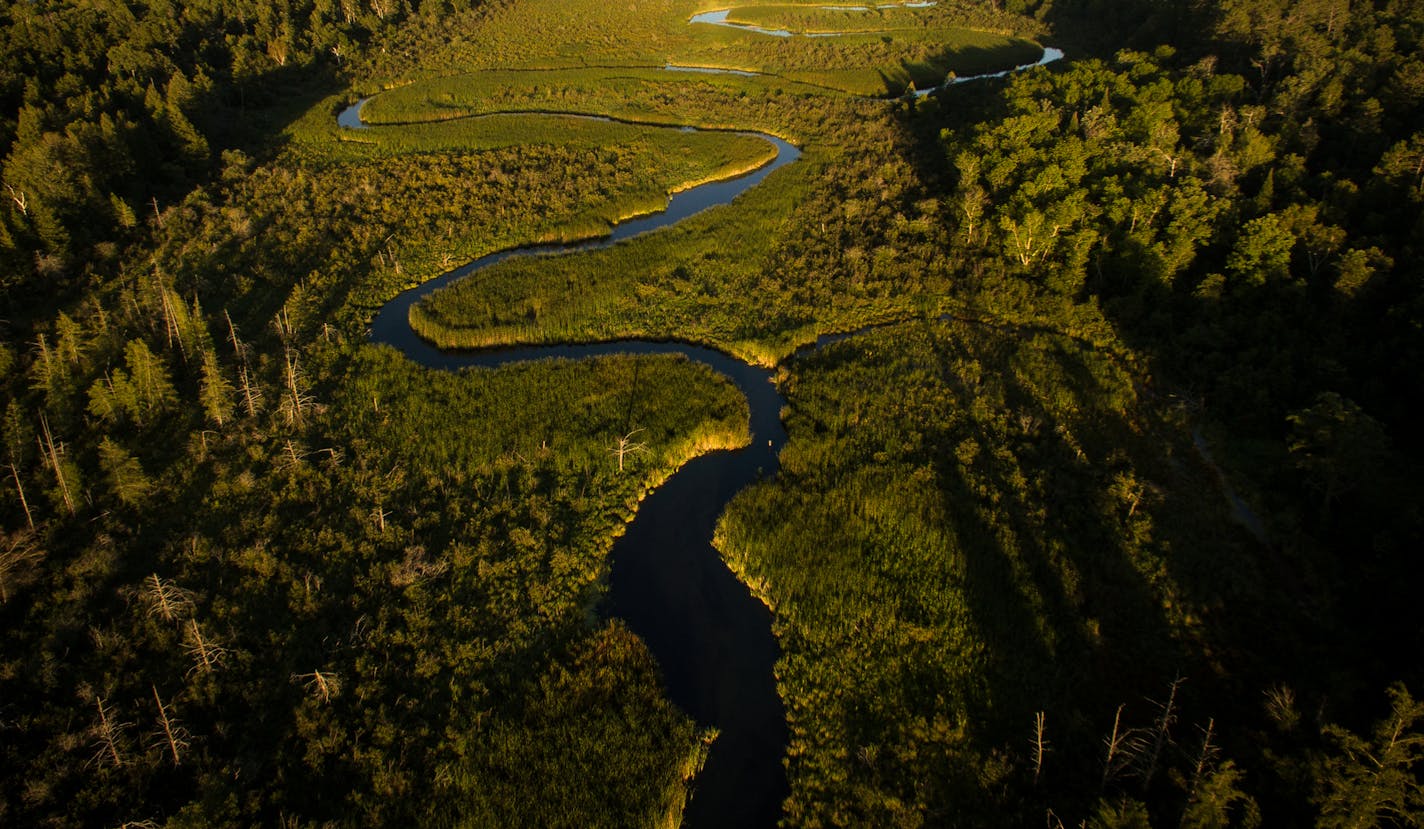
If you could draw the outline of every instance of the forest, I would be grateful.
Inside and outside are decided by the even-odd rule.
[[[412,329],[441,348],[649,339],[699,344],[773,370],[787,436],[778,468],[732,498],[711,540],[728,567],[773,613],[776,691],[786,710],[784,826],[1399,827],[1424,824],[1424,643],[1416,595],[1424,576],[1424,449],[1412,416],[1424,399],[1424,4],[1417,0],[977,0],[873,5],[674,0],[11,0],[0,5],[0,825],[15,826],[678,826],[719,733],[670,701],[656,657],[626,623],[603,613],[612,549],[645,496],[695,457],[749,444],[748,403],[729,379],[689,358],[627,354],[440,372],[367,340],[374,313],[399,292],[496,250],[597,238],[679,192],[761,166],[775,151],[752,131],[785,138],[803,155],[736,199],[657,232],[573,256],[513,258],[435,292],[412,307]],[[1066,58],[992,79],[953,81],[1033,63],[1051,45]],[[729,7],[727,21],[789,34],[691,22],[696,13]],[[363,98],[363,130],[337,126],[336,113]]]

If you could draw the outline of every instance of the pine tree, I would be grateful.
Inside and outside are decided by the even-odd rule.
[[[206,418],[216,426],[221,427],[232,417],[234,387],[224,374],[213,350],[209,349],[205,351],[200,389],[200,398]]]
[[[1424,716],[1424,702],[1414,700],[1402,685],[1394,685],[1388,692],[1391,702],[1391,714],[1377,724],[1370,738],[1366,739],[1338,726],[1328,726],[1323,730],[1339,751],[1322,759],[1316,776],[1319,783],[1314,799],[1321,809],[1317,825],[1321,829],[1357,829],[1386,825],[1419,824],[1424,815],[1424,789],[1419,776],[1424,766],[1424,734],[1415,726]]]

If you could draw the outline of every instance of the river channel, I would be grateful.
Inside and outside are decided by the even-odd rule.
[[[554,357],[581,358],[614,353],[680,354],[711,367],[733,381],[749,403],[751,442],[741,450],[710,452],[687,463],[642,502],[633,521],[613,546],[604,615],[620,618],[646,643],[662,669],[669,698],[703,726],[715,726],[719,732],[685,813],[684,827],[774,826],[788,790],[782,760],[787,740],[784,710],[776,690],[773,669],[779,654],[768,609],[728,570],[710,542],[717,518],[735,493],[761,477],[776,473],[778,453],[787,436],[779,418],[783,402],[769,371],[708,348],[676,342],[628,341],[588,345],[519,347],[470,351],[441,351],[416,335],[407,321],[411,306],[433,291],[513,256],[568,255],[615,244],[622,240],[674,224],[702,210],[727,203],[801,156],[798,148],[775,136],[756,134],[776,147],[776,158],[751,173],[731,179],[707,183],[672,195],[665,211],[620,223],[608,237],[583,243],[520,248],[487,255],[400,294],[381,309],[371,323],[371,340],[395,347],[416,363],[436,369],[491,368],[521,361]],[[341,114],[339,124],[360,127],[359,103]]]
[[[787,743],[785,712],[775,686],[774,666],[779,654],[770,611],[729,571],[711,542],[716,521],[730,500],[740,489],[778,472],[778,454],[787,437],[779,416],[784,404],[769,371],[709,348],[685,343],[633,340],[584,345],[526,346],[469,351],[438,349],[415,334],[408,322],[410,308],[429,293],[513,256],[570,255],[611,245],[640,234],[670,226],[710,207],[727,204],[800,156],[800,149],[778,137],[748,132],[773,144],[776,158],[749,174],[699,185],[671,196],[665,212],[629,219],[600,239],[568,245],[533,246],[492,253],[399,294],[380,310],[371,323],[370,340],[392,346],[420,365],[439,369],[492,368],[522,361],[550,358],[583,358],[616,353],[681,355],[707,365],[729,378],[749,401],[751,442],[742,449],[712,452],[688,462],[642,501],[632,522],[613,546],[604,616],[620,618],[646,643],[662,670],[669,698],[702,726],[719,730],[684,814],[685,827],[774,827],[789,789],[782,763]],[[359,130],[361,101],[337,116],[340,126]],[[1056,50],[1045,50],[1045,63],[1062,55]],[[827,335],[812,348],[841,337]]]

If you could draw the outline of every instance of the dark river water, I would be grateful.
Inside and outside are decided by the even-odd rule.
[[[422,366],[449,370],[488,367],[551,357],[580,358],[617,353],[682,355],[711,367],[733,381],[749,402],[751,442],[743,449],[714,452],[691,460],[643,500],[632,523],[613,546],[604,615],[622,619],[645,642],[661,666],[669,698],[702,725],[720,730],[684,815],[684,826],[700,829],[775,826],[789,788],[782,763],[787,743],[785,713],[776,689],[773,669],[779,654],[769,610],[727,569],[711,542],[716,521],[730,499],[745,486],[777,472],[779,451],[787,438],[779,416],[784,403],[768,371],[709,348],[684,343],[635,340],[590,345],[534,346],[465,351],[439,349],[417,336],[407,321],[411,306],[429,293],[515,255],[575,255],[674,224],[709,207],[726,204],[801,156],[800,150],[783,139],[749,132],[775,145],[778,155],[758,170],[732,179],[704,184],[671,196],[666,211],[621,222],[607,237],[580,243],[522,248],[489,254],[398,295],[380,310],[371,324],[371,341],[391,345]],[[339,125],[359,130],[361,101],[338,115]],[[1016,67],[1015,71],[1058,60],[1063,52],[1049,48],[1038,63]],[[956,79],[956,83],[1008,75],[1004,72]],[[819,339],[812,349],[847,335],[830,335]],[[670,65],[669,71],[691,71]]]
[[[398,295],[378,312],[371,325],[371,341],[392,345],[421,366],[451,370],[505,365],[519,361],[557,357],[579,358],[616,353],[681,354],[713,368],[733,381],[749,402],[751,443],[742,449],[714,452],[691,460],[643,500],[632,523],[614,544],[604,615],[620,618],[646,643],[662,669],[669,698],[702,725],[720,730],[684,815],[685,827],[773,827],[788,789],[782,761],[787,741],[785,717],[772,672],[780,651],[771,630],[771,614],[726,567],[711,543],[715,522],[732,496],[749,484],[777,471],[777,455],[786,438],[779,416],[783,403],[768,371],[706,347],[674,342],[628,341],[588,345],[518,347],[470,351],[440,350],[414,334],[407,321],[411,306],[434,290],[512,256],[576,254],[674,224],[709,207],[725,204],[800,156],[798,148],[774,136],[758,135],[777,147],[776,158],[754,172],[733,179],[704,184],[671,196],[666,211],[629,220],[601,239],[571,245],[522,248],[490,254]],[[360,128],[359,103],[339,115],[341,126]]]

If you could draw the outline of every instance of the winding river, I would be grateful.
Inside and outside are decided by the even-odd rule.
[[[372,341],[391,345],[422,366],[447,370],[495,366],[548,357],[581,358],[615,353],[678,354],[705,364],[729,378],[748,399],[751,442],[743,449],[715,452],[692,459],[644,499],[630,525],[613,546],[605,615],[622,619],[645,642],[662,668],[669,698],[703,726],[715,726],[719,732],[683,817],[687,827],[770,827],[776,823],[789,790],[782,761],[787,743],[785,713],[775,685],[774,666],[779,654],[770,612],[727,568],[710,542],[716,521],[730,499],[748,484],[777,473],[779,452],[787,437],[779,416],[785,402],[774,385],[771,372],[709,348],[685,343],[631,340],[592,345],[515,347],[474,351],[442,351],[414,334],[407,319],[411,306],[435,290],[513,256],[567,254],[595,249],[674,224],[707,208],[728,203],[801,155],[796,147],[774,136],[747,132],[772,143],[778,151],[774,159],[757,170],[735,178],[703,184],[671,196],[665,212],[634,218],[616,226],[608,237],[581,243],[520,248],[490,254],[398,295],[379,311],[369,329]],[[346,128],[365,128],[360,116],[361,101],[339,114],[338,123]],[[1045,50],[1045,63],[1062,55],[1056,50]],[[826,335],[812,348],[840,338]]]
[[[410,307],[432,291],[513,256],[574,253],[608,246],[630,237],[668,226],[712,206],[725,204],[801,156],[798,148],[774,136],[752,133],[776,146],[776,158],[751,173],[731,179],[707,183],[672,195],[664,212],[635,218],[616,226],[610,236],[582,243],[519,248],[490,254],[398,295],[381,309],[371,323],[371,340],[393,346],[422,366],[449,370],[507,365],[519,361],[555,357],[580,358],[616,353],[679,354],[708,365],[730,379],[749,401],[751,444],[739,450],[713,452],[690,461],[644,499],[635,517],[613,546],[605,615],[621,618],[648,646],[661,666],[670,699],[703,726],[715,726],[719,732],[684,815],[684,827],[774,826],[788,789],[781,761],[787,741],[784,709],[776,690],[773,669],[779,654],[768,611],[726,567],[710,542],[717,519],[732,495],[759,478],[776,473],[778,453],[787,436],[779,418],[784,401],[773,384],[771,372],[714,350],[684,343],[633,340],[591,345],[518,347],[471,351],[441,351],[415,334],[408,321]],[[339,115],[341,125],[360,128],[359,103]]]

